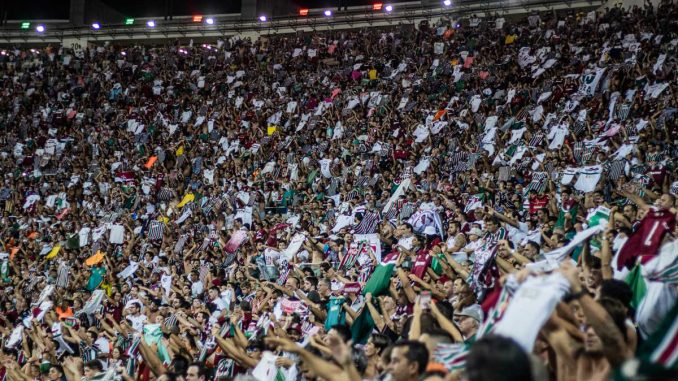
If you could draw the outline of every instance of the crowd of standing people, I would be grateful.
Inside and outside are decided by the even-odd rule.
[[[505,381],[677,380],[678,360],[678,231],[676,227],[678,135],[678,6],[673,0],[626,9],[616,6],[588,12],[535,12],[520,18],[489,17],[378,28],[221,39],[212,44],[177,41],[161,46],[106,45],[83,47],[6,48],[0,52],[0,264],[0,380],[52,380],[430,380]]]

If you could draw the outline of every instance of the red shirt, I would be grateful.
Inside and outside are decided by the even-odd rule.
[[[415,259],[412,269],[411,273],[415,275],[421,279],[426,272],[426,270],[430,265],[432,261],[432,257],[425,250],[421,250]]]
[[[637,228],[620,250],[617,265],[619,271],[625,266],[632,267],[637,257],[641,257],[641,261],[643,264],[657,254],[661,243],[665,234],[673,231],[676,224],[676,215],[667,210],[650,209],[647,214],[640,222]]]
[[[537,196],[531,199],[530,198],[529,207],[529,213],[531,214],[535,214],[539,210],[543,208],[548,204],[549,200],[548,196],[544,195],[542,196]]]

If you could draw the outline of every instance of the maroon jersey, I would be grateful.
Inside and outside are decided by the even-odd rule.
[[[673,231],[676,223],[674,214],[667,210],[650,209],[647,214],[640,222],[637,229],[629,238],[620,251],[618,261],[618,270],[620,270],[625,266],[632,267],[637,257],[641,257],[641,262],[644,263],[657,253],[660,245],[665,234]]]
[[[425,251],[421,250],[418,255],[417,255],[411,271],[411,273],[415,275],[421,279],[423,279],[426,270],[430,265],[432,261],[432,257]]]

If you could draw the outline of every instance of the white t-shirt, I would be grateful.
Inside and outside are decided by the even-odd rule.
[[[414,237],[415,236],[409,236],[411,237],[400,238],[397,244],[397,246],[400,246],[407,250],[409,250],[412,248],[412,244]]]
[[[126,320],[128,320],[132,326],[133,329],[137,331],[142,332],[144,324],[146,323],[147,319],[146,315],[141,314],[137,316],[129,315],[126,316]]]
[[[526,351],[531,351],[538,334],[541,328],[551,315],[557,304],[569,289],[571,284],[560,274],[554,273],[547,276],[531,277],[521,284],[507,308],[504,316],[497,324],[494,333],[512,338]]]
[[[221,311],[227,308],[228,308],[228,304],[225,300],[220,297],[218,297],[211,301],[216,307],[217,311]]]
[[[194,298],[198,296],[203,293],[204,289],[204,287],[202,281],[198,280],[198,281],[192,283],[191,287],[191,291],[192,295]]]

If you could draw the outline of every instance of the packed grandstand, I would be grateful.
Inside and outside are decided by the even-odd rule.
[[[0,282],[0,380],[50,380],[431,380],[506,381],[677,380],[678,360],[678,232],[676,228],[677,86],[678,4],[666,1],[627,9],[613,6],[590,12],[542,12],[509,19],[500,16],[383,27],[219,40],[210,44],[169,41],[164,45],[105,44],[87,47],[5,48],[0,56],[1,265]]]

